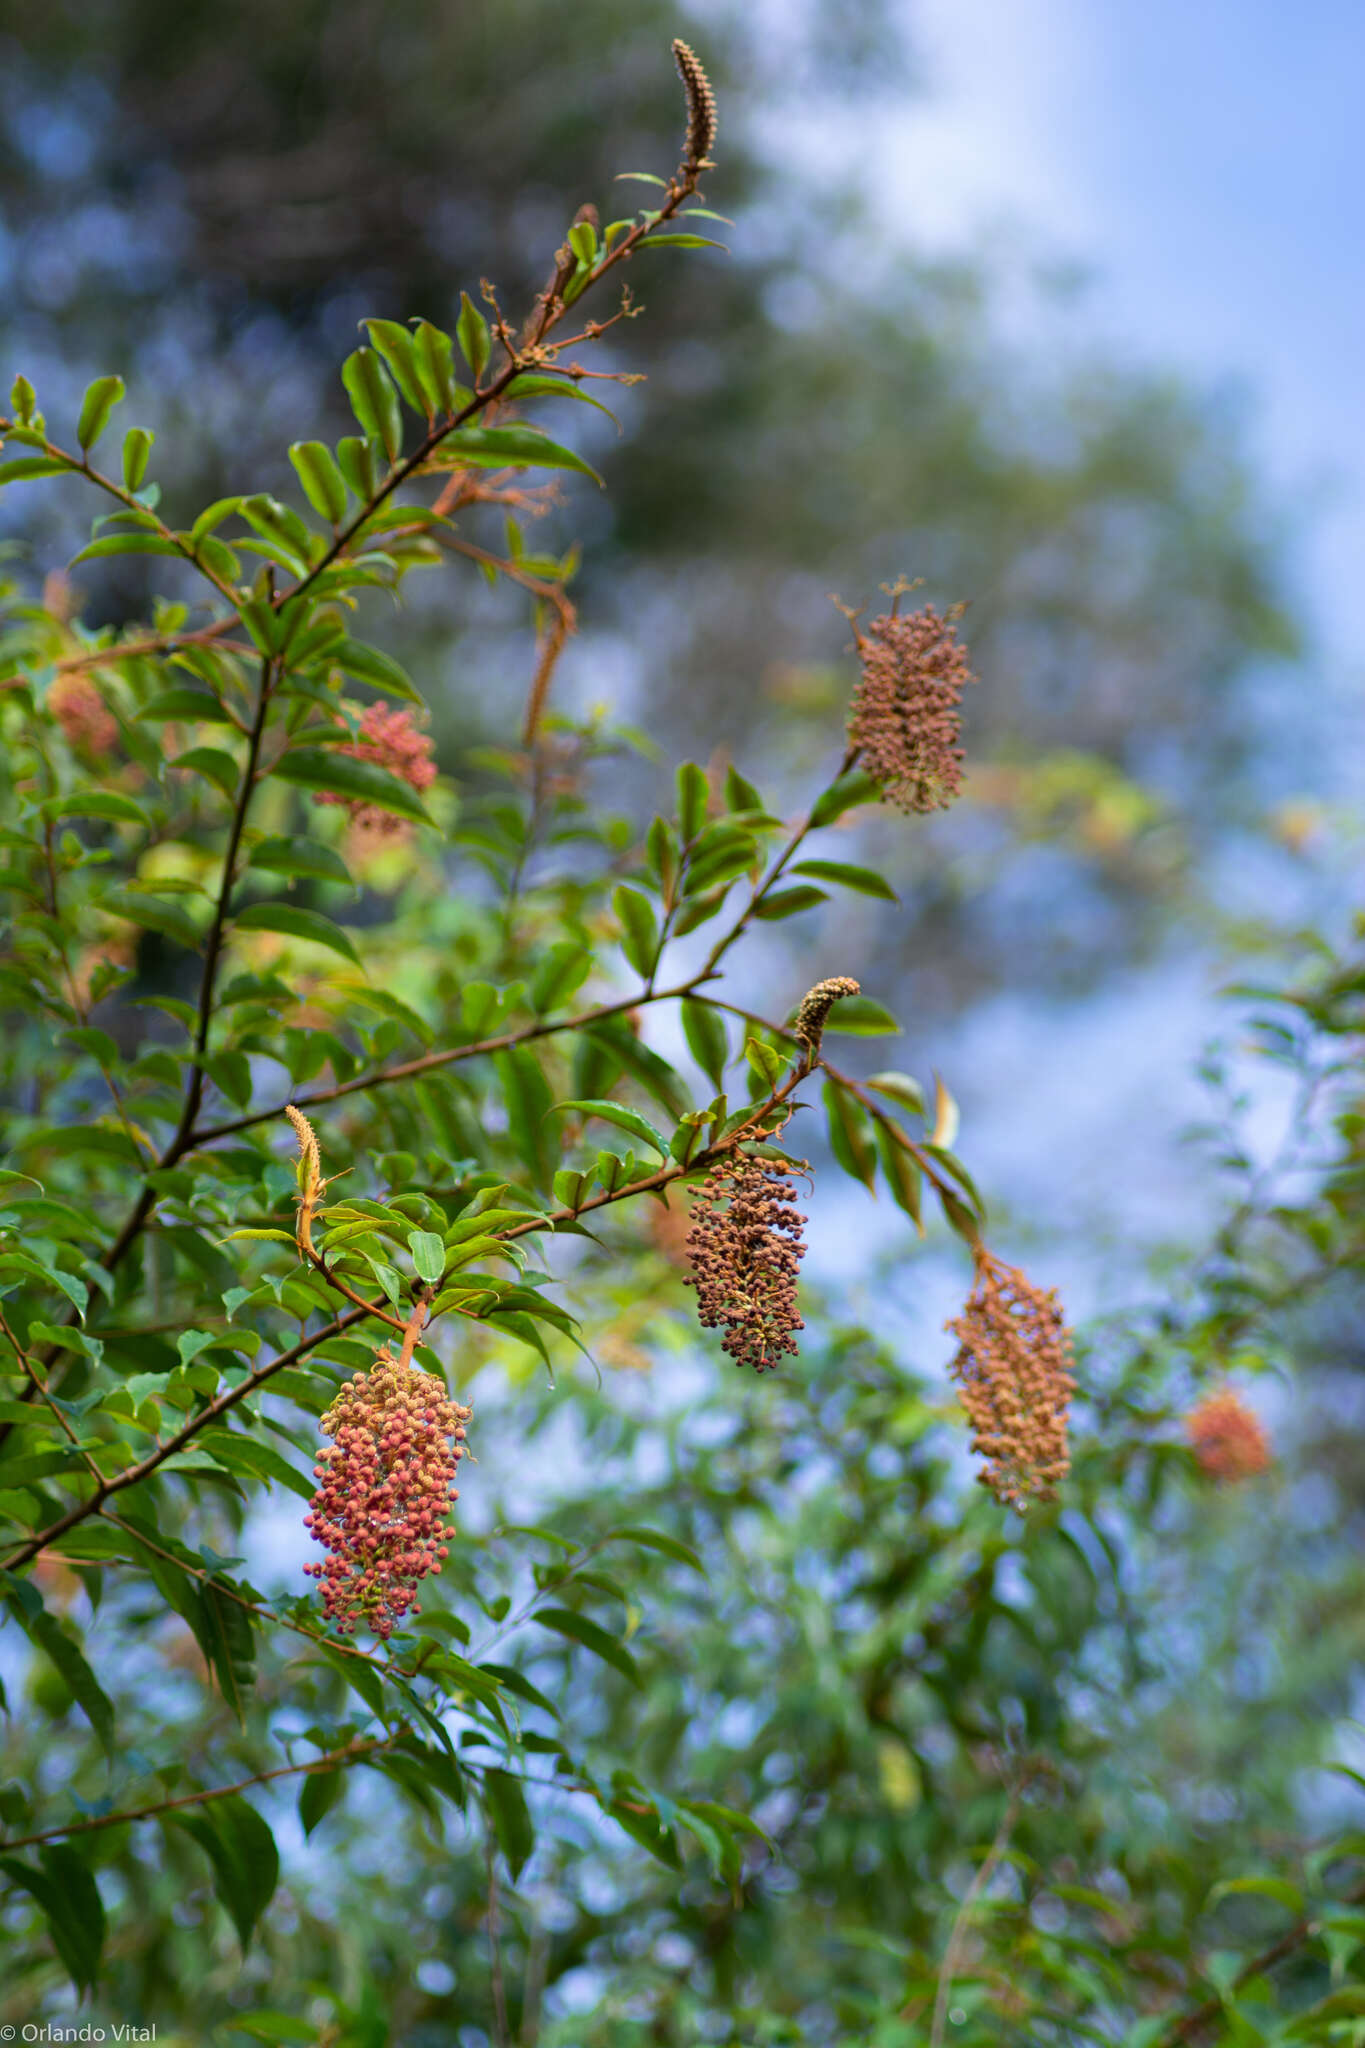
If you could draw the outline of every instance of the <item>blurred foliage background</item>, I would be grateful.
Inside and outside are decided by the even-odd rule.
[[[965,599],[974,665],[967,802],[910,841],[859,813],[849,845],[887,870],[901,895],[766,962],[793,996],[851,940],[880,967],[863,985],[913,1019],[901,1065],[944,1064],[983,1134],[997,1112],[990,1071],[952,1071],[978,1003],[1006,991],[1042,1008],[1086,1001],[1154,957],[1183,959],[1234,938],[1321,962],[1328,939],[1228,930],[1209,876],[1277,800],[1313,782],[1301,632],[1279,570],[1287,521],[1250,466],[1237,409],[1166,374],[1007,339],[989,270],[882,245],[854,193],[822,177],[805,144],[812,113],[923,90],[899,8],[825,0],[758,16],[721,0],[693,13],[647,0],[434,0],[419,10],[372,1],[52,0],[40,13],[0,0],[0,361],[42,368],[51,406],[137,354],[139,408],[177,453],[167,495],[197,504],[249,484],[293,493],[285,442],[349,429],[334,361],[368,314],[452,321],[460,287],[484,275],[522,304],[580,198],[609,211],[615,172],[671,162],[680,118],[666,43],[688,34],[717,81],[722,139],[708,201],[736,219],[729,257],[637,268],[649,318],[618,336],[612,359],[649,379],[619,394],[622,429],[573,429],[608,481],[547,513],[546,544],[584,547],[561,701],[610,704],[673,754],[705,739],[783,792],[827,749],[848,691],[848,629],[828,593],[858,606],[903,572],[940,604]],[[663,1870],[569,1814],[501,1910],[510,2039],[551,2043],[926,2041],[936,1961],[1021,1757],[1052,1756],[1022,1809],[990,1913],[1001,1955],[1081,1973],[1102,2011],[1109,1951],[1140,1948],[1158,2007],[1183,1947],[1248,1952],[1284,1925],[1273,1895],[1205,1902],[1217,1877],[1291,1862],[1349,1810],[1318,1769],[1351,1708],[1361,1609],[1359,1129],[1348,1074],[1360,1006],[1350,964],[1328,957],[1308,1005],[1271,1003],[1255,1045],[1281,1064],[1291,1149],[1268,1176],[1239,1050],[1208,1067],[1211,1229],[1142,1283],[1130,1257],[1084,1350],[1083,1448],[1062,1533],[1004,1537],[986,1503],[960,1508],[964,1461],[942,1380],[940,1252],[832,1258],[805,1356],[764,1403],[696,1354],[667,1248],[622,1234],[591,1298],[605,1387],[573,1381],[575,1415],[496,1361],[476,1381],[488,1473],[526,1459],[517,1497],[470,1510],[486,1529],[505,1511],[583,1540],[615,1520],[672,1528],[705,1555],[713,1580],[657,1588],[659,1675],[645,1701],[542,1659],[535,1675],[585,1734],[762,1818],[784,1855],[756,1862],[740,1906],[710,1880]],[[380,1781],[355,1789],[310,1850],[286,1829],[288,1884],[246,1969],[208,1891],[169,1867],[145,1898],[108,2009],[193,2030],[197,2010],[334,2001],[345,2040],[482,2047],[491,2038],[487,1878],[476,1843],[394,1814]],[[477,797],[481,744],[512,732],[529,668],[530,624],[470,577],[439,580],[365,623],[417,673],[433,706],[443,768]],[[1280,1375],[1273,1476],[1214,1496],[1179,1449],[1182,1406],[1228,1366]],[[1009,1219],[1043,1278],[1058,1264],[1095,1301],[1110,1246],[1058,1233],[1047,1204]],[[75,550],[78,504],[59,490],[26,507],[21,572]],[[134,617],[147,591],[135,561],[80,572],[87,621]],[[612,801],[645,813],[653,770],[614,764]],[[1110,1217],[1124,1217],[1123,1157],[1100,1168]],[[232,1739],[210,1725],[184,1737],[228,1769]],[[272,1522],[258,1534],[254,1569],[291,1541]],[[1037,1177],[1066,1138],[1039,1129]]]

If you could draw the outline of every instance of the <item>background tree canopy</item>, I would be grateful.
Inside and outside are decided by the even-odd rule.
[[[15,386],[3,448],[6,941],[0,1399],[5,2019],[157,2025],[159,2039],[633,2048],[638,2043],[1358,2042],[1365,2037],[1365,1886],[1339,1740],[1360,1639],[1360,950],[1334,929],[1296,937],[1236,1000],[1239,1035],[1280,1078],[1287,1140],[1267,1166],[1239,1057],[1210,1057],[1203,1151],[1223,1178],[1217,1224],[1079,1334],[1071,1470],[1058,1500],[1015,1515],[980,1490],[935,1323],[966,1294],[985,1207],[958,1156],[955,1091],[989,1121],[992,1077],[951,1071],[973,1000],[999,988],[1050,1001],[1217,929],[1208,868],[1306,742],[1256,709],[1301,642],[1278,568],[1284,522],[1250,473],[1235,412],[1163,375],[1005,343],[988,273],[881,248],[863,206],[807,159],[801,113],[918,89],[896,10],[811,2],[774,33],[725,6],[693,21],[646,4],[210,7],[128,0],[0,15],[0,338],[47,417]],[[450,1558],[393,1638],[337,1635],[301,1577],[318,1421],[387,1335],[436,1299],[447,1308],[415,1355],[476,1410]],[[646,316],[603,335],[592,365],[646,381],[584,386],[620,419],[523,386],[522,411],[606,483],[476,422],[503,359],[479,339],[480,278],[518,326],[584,200],[599,216],[562,275],[592,268],[604,223],[658,200],[617,172],[669,170],[683,117],[666,47],[681,32],[702,52],[722,104],[708,249],[642,249],[625,274]],[[767,1139],[814,1166],[800,1357],[755,1381],[698,1330],[679,1183],[740,1137]],[[840,771],[855,640],[897,576],[924,579],[902,606],[966,604],[968,787],[952,812],[906,824]],[[1043,1283],[1105,1255],[991,1204],[988,1238]],[[389,465],[472,407],[436,481],[455,525],[424,524]],[[851,973],[816,1079],[794,1019],[811,983]],[[156,446],[99,441],[105,502],[78,470],[116,396]],[[296,1179],[289,1098],[309,1107],[335,1192]],[[1272,1453],[1243,1393],[1267,1374],[1293,1392]],[[350,1308],[293,1242],[301,1187]],[[419,360],[379,322],[422,319],[457,341]],[[408,699],[430,706],[435,783]],[[523,725],[533,673],[552,707]]]

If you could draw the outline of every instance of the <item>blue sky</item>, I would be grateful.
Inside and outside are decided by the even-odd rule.
[[[1361,194],[1365,187],[1365,125],[1359,108],[1365,67],[1365,8],[1356,0],[1196,0],[908,0],[907,15],[930,91],[860,125],[858,148],[868,178],[918,244],[957,249],[985,231],[998,238],[1021,225],[1036,248],[1093,266],[1096,278],[1076,317],[1135,357],[1180,365],[1200,377],[1245,379],[1256,401],[1254,443],[1275,481],[1316,505],[1299,566],[1330,666],[1357,670],[1365,650],[1365,452],[1365,272],[1361,258]]]

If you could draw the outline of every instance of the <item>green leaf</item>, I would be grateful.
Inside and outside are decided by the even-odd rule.
[[[129,554],[168,556],[178,556],[183,552],[173,541],[158,534],[132,531],[107,535],[93,541],[72,557],[70,567],[92,559]]]
[[[878,1117],[873,1120],[884,1177],[894,1200],[911,1219],[923,1236],[921,1197],[922,1173],[915,1160],[899,1141],[889,1123]]]
[[[343,638],[332,651],[332,658],[352,677],[382,692],[420,705],[424,702],[415,685],[402,667],[389,655],[358,640]]]
[[[643,1682],[637,1665],[621,1641],[589,1618],[570,1610],[552,1607],[538,1610],[533,1617],[539,1624],[585,1647],[626,1677],[638,1688],[642,1688]]]
[[[330,450],[323,442],[314,440],[292,443],[289,449],[289,456],[308,501],[319,514],[335,526],[344,518],[347,505],[347,491],[345,482]]]
[[[368,334],[372,346],[382,358],[404,399],[415,412],[427,414],[430,409],[424,391],[416,357],[414,340],[405,327],[390,320],[370,318],[360,323]]]
[[[637,246],[642,249],[666,247],[697,248],[715,247],[728,252],[727,246],[713,239],[687,233],[668,233],[659,235],[651,234],[645,236]]]
[[[111,1762],[115,1751],[115,1715],[113,1705],[98,1683],[79,1646],[54,1617],[41,1607],[34,1613],[29,1612],[24,1602],[11,1593],[9,1597],[12,1610],[32,1642],[44,1653],[55,1668],[90,1724]]]
[[[445,1248],[442,1238],[433,1232],[414,1231],[408,1235],[408,1244],[418,1278],[429,1284],[438,1283],[443,1275],[445,1264]]]
[[[588,976],[594,964],[592,950],[573,940],[562,940],[554,943],[540,956],[530,982],[528,993],[532,1008],[538,1016],[544,1016],[563,1006]]]
[[[730,1051],[727,1031],[719,1014],[708,1003],[687,997],[681,1003],[681,1018],[685,1039],[693,1058],[718,1091],[724,1087],[724,1071],[729,1061]]]
[[[912,1077],[893,1070],[888,1070],[869,1077],[864,1085],[871,1089],[888,1097],[922,1116],[927,1113],[923,1092],[918,1083]]]
[[[238,913],[234,921],[237,930],[259,930],[287,935],[325,947],[359,965],[359,957],[348,935],[330,919],[320,913],[291,904],[276,902],[257,902]]]
[[[679,1540],[652,1529],[634,1526],[621,1526],[609,1530],[603,1541],[627,1541],[656,1551],[688,1566],[703,1576],[707,1576],[705,1567],[694,1549]]]
[[[75,816],[83,816],[136,824],[149,829],[152,821],[145,809],[132,798],[120,792],[91,786],[79,789],[71,794],[43,805],[41,814],[55,821]]]
[[[453,343],[450,334],[423,320],[414,331],[415,357],[423,388],[430,398],[435,411],[451,415],[463,410],[473,396],[457,382],[453,358]]]
[[[490,358],[491,340],[488,324],[465,292],[461,292],[461,307],[456,326],[456,336],[462,353],[476,380],[480,377]]]
[[[870,1128],[868,1119],[854,1098],[831,1080],[824,1084],[823,1095],[827,1111],[830,1143],[837,1162],[850,1176],[861,1181],[872,1192],[876,1191],[876,1160],[869,1142]]]
[[[12,458],[0,464],[0,486],[13,482],[58,474],[70,474],[73,467],[70,463],[58,458],[41,455],[26,457]]]
[[[900,1034],[901,1027],[889,1010],[869,997],[860,996],[846,998],[834,1005],[824,1026],[826,1034],[865,1036]]]
[[[658,941],[657,926],[649,899],[638,889],[622,884],[613,892],[612,907],[622,927],[621,947],[629,963],[644,978],[652,971]]]
[[[270,2044],[270,2048],[280,2048],[280,2044],[316,2042],[319,2037],[319,2029],[310,2023],[271,2009],[259,2009],[251,2012],[233,2016],[224,2023],[229,2029]]]
[[[350,872],[338,854],[329,846],[309,838],[272,836],[257,843],[250,851],[248,865],[274,873],[352,884]]]
[[[40,1850],[41,1870],[12,1857],[0,1857],[0,1872],[35,1898],[44,1915],[58,1956],[79,1992],[94,1988],[97,1980],[105,1933],[105,1915],[96,1880],[88,1865],[74,1848],[66,1844],[46,1844]]]
[[[190,1834],[203,1847],[213,1867],[216,1891],[234,1923],[244,1956],[249,1948],[253,1931],[276,1889],[279,1873],[279,1857],[273,1835],[261,1815],[236,1793],[198,1809],[165,1815],[165,1822]]]
[[[751,1037],[746,1040],[745,1053],[748,1063],[766,1090],[776,1090],[789,1067],[789,1059],[764,1040],[756,1037]]]
[[[372,348],[362,348],[353,352],[343,365],[342,378],[355,415],[366,437],[380,441],[391,463],[396,460],[402,448],[402,421],[398,395],[382,360]]]
[[[190,719],[208,723],[229,724],[233,722],[220,701],[210,690],[189,685],[176,685],[156,694],[137,711],[138,720],[174,720]]]
[[[337,445],[337,463],[347,484],[357,498],[366,504],[375,497],[384,474],[384,446],[380,438],[372,437],[345,437]]]
[[[461,465],[479,467],[543,467],[565,469],[584,473],[602,485],[602,479],[592,467],[575,453],[550,440],[526,422],[492,428],[459,427],[444,437],[440,444],[440,452],[453,458]]]
[[[82,449],[87,451],[95,445],[108,422],[114,408],[125,396],[123,379],[115,374],[93,380],[84,394],[77,427],[77,438]]]
[[[494,1062],[508,1115],[509,1139],[539,1185],[547,1184],[553,1171],[552,1134],[545,1121],[552,1107],[552,1093],[536,1057],[528,1045],[518,1045],[496,1055]]]
[[[370,804],[419,823],[431,825],[431,818],[411,787],[373,762],[358,759],[331,748],[304,746],[289,749],[271,771],[276,778],[308,789],[333,792],[347,800]]]
[[[486,1768],[483,1774],[483,1790],[497,1842],[503,1853],[513,1882],[517,1881],[534,1848],[535,1832],[520,1780],[512,1774],[499,1768]]]
[[[254,1684],[255,1643],[250,1618],[243,1606],[211,1582],[201,1586],[193,1625],[224,1700],[244,1727],[247,1697]]]
[[[650,1122],[636,1110],[611,1100],[597,1099],[573,1099],[554,1104],[555,1112],[569,1112],[607,1121],[650,1144],[664,1161],[668,1156],[666,1141]]]
[[[341,1797],[345,1786],[344,1773],[338,1769],[317,1770],[306,1777],[298,1801],[299,1818],[306,1838],[310,1838],[313,1831]]]
[[[855,769],[840,777],[819,796],[811,812],[811,827],[815,828],[829,824],[855,806],[877,800],[880,794],[879,786],[864,770]]]
[[[1303,1911],[1305,1902],[1302,1890],[1287,1881],[1271,1877],[1251,1876],[1222,1881],[1212,1887],[1205,1901],[1205,1911],[1211,1911],[1224,1899],[1230,1896],[1252,1895],[1271,1899],[1296,1915]]]
[[[197,773],[209,780],[231,801],[236,797],[240,782],[241,770],[232,755],[221,749],[200,746],[191,748],[167,763],[167,767]]]
[[[698,837],[706,823],[709,793],[707,778],[704,770],[697,763],[687,762],[678,767],[675,778],[680,836],[684,846],[688,846]]]
[[[523,372],[513,379],[506,392],[508,399],[522,399],[540,395],[572,399],[594,407],[615,422],[616,416],[606,405],[583,390],[577,382],[566,375],[543,375]]]
[[[179,904],[171,899],[128,889],[108,891],[100,899],[100,908],[109,915],[125,919],[170,938],[190,950],[198,949],[202,939],[200,928]]]
[[[895,891],[883,877],[872,869],[845,863],[820,860],[809,860],[797,864],[790,872],[811,876],[850,888],[860,893],[895,902],[899,900]]]
[[[144,481],[155,436],[152,431],[142,428],[130,428],[125,435],[122,452],[123,477],[126,489],[135,492],[140,489]]]
[[[755,917],[765,921],[778,921],[802,912],[828,900],[827,893],[811,884],[802,884],[793,888],[766,895],[755,907]]]

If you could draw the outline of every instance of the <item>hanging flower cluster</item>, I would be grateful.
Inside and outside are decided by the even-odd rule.
[[[1186,1431],[1200,1469],[1216,1480],[1233,1482],[1252,1477],[1268,1469],[1272,1456],[1269,1440],[1260,1421],[1235,1390],[1226,1387],[1206,1394],[1186,1418]]]
[[[87,678],[78,674],[66,674],[58,677],[51,687],[47,699],[47,708],[56,719],[67,741],[73,749],[89,757],[103,757],[111,752],[118,738],[119,729],[116,719],[96,686]]]
[[[858,636],[861,676],[853,696],[848,725],[848,740],[888,801],[908,812],[927,813],[947,807],[961,791],[964,752],[960,743],[960,703],[963,687],[973,679],[965,649],[957,639],[956,627],[960,606],[941,616],[932,606],[906,616],[883,615]]]
[[[344,743],[335,751],[380,766],[421,793],[436,780],[437,768],[433,758],[434,740],[414,725],[411,711],[379,702],[367,707],[360,722],[361,739]],[[346,798],[328,790],[314,794],[315,803],[345,805],[354,825],[366,831],[389,836],[405,831],[405,822],[399,816],[361,798]]]
[[[783,1353],[797,1353],[794,1333],[805,1326],[797,1310],[796,1282],[804,1250],[802,1213],[791,1201],[790,1181],[807,1166],[776,1158],[757,1159],[737,1150],[714,1163],[693,1203],[687,1249],[692,1273],[685,1283],[697,1289],[699,1319],[704,1327],[725,1327],[723,1348],[739,1364],[752,1364],[759,1373],[775,1367]]]
[[[1055,1292],[1036,1289],[1022,1273],[977,1247],[975,1283],[961,1316],[945,1326],[960,1342],[949,1371],[960,1382],[960,1398],[975,1431],[972,1448],[988,1461],[979,1477],[1001,1503],[1022,1510],[1033,1500],[1049,1500],[1069,1468],[1067,1420],[1074,1385],[1071,1340]]]
[[[303,1523],[330,1554],[328,1561],[303,1567],[319,1581],[324,1608],[343,1634],[353,1634],[359,1622],[385,1640],[408,1612],[421,1612],[414,1596],[421,1579],[439,1570],[448,1553],[445,1539],[455,1533],[448,1522],[470,1409],[450,1400],[440,1379],[395,1358],[387,1347],[379,1352],[372,1368],[345,1383],[319,1426],[335,1442],[320,1451],[314,1475],[320,1483]]]

